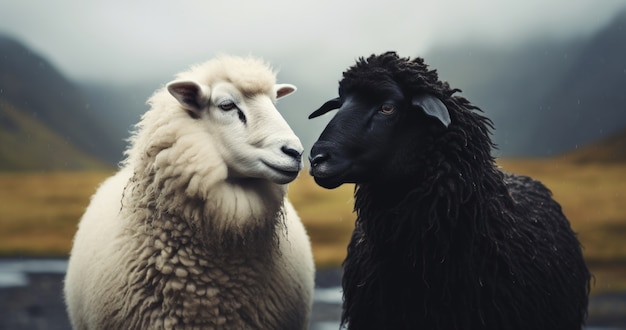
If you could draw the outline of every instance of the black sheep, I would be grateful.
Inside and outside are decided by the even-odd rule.
[[[313,118],[334,109],[339,109],[310,151],[311,173],[319,185],[330,189],[345,183],[356,183],[355,198],[356,223],[344,263],[342,324],[354,329],[580,329],[586,320],[590,277],[579,243],[559,205],[545,186],[528,177],[505,173],[496,164],[491,152],[493,145],[489,136],[492,123],[464,98],[453,94],[460,91],[440,81],[435,70],[430,70],[421,58],[399,58],[394,51],[361,59],[344,73],[339,85],[339,97],[327,102],[308,118]]]

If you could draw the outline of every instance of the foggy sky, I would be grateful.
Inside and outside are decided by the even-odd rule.
[[[52,1],[27,0],[0,0],[0,32],[17,38],[52,61],[60,70],[72,79],[129,82],[151,79],[169,79],[175,73],[217,54],[226,53],[264,57],[281,70],[290,70],[291,76],[314,77],[328,74],[334,83],[341,71],[358,57],[389,50],[397,50],[403,57],[422,55],[433,47],[470,41],[511,47],[533,37],[568,38],[588,35],[609,21],[613,14],[626,4],[623,0],[587,0],[465,1],[461,0],[419,1],[396,0],[378,1],[348,0],[285,1],[277,0],[253,1],[230,0],[214,1],[121,1],[117,0],[101,1],[62,0]]]

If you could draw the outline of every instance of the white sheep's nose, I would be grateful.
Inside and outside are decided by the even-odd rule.
[[[281,151],[285,154],[291,157],[296,160],[300,161],[302,156],[303,150],[301,149],[298,150],[293,147],[285,145],[281,147]]]

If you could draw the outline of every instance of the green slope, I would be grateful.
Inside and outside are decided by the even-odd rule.
[[[111,130],[78,87],[58,70],[43,56],[38,54],[17,40],[0,34],[0,102],[5,102],[12,105],[16,109],[36,119],[41,123],[67,140],[77,149],[108,161],[112,164],[118,161],[124,144],[123,140],[111,134]]]
[[[6,102],[0,102],[0,171],[58,170],[109,169],[110,165],[79,150],[62,137],[53,131],[36,118]]]

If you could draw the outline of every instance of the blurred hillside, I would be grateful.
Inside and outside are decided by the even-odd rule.
[[[560,158],[576,163],[603,163],[607,164],[612,163],[626,163],[626,129],[623,129],[615,133],[577,149],[560,156]]]
[[[0,151],[0,169],[6,170],[29,169],[75,169],[101,167],[114,160],[121,146],[119,137],[109,133],[110,125],[103,125],[102,118],[96,113],[80,89],[73,83],[68,80],[43,57],[34,53],[23,45],[13,39],[0,35],[0,129],[1,144]]]
[[[616,15],[612,22],[592,35],[566,40],[530,40],[510,49],[488,44],[470,44],[434,49],[426,54],[399,54],[403,56],[421,56],[440,73],[440,78],[463,90],[461,94],[483,110],[495,122],[494,141],[500,146],[495,156],[542,156],[557,155],[611,135],[626,127],[626,11]],[[147,109],[146,101],[153,91],[166,83],[170,76],[127,85],[104,82],[71,82],[40,54],[36,54],[16,40],[0,36],[0,147],[0,169],[71,169],[88,168],[104,162],[110,166],[120,161],[129,131]],[[299,92],[279,102],[278,107],[308,150],[331,115],[315,120],[306,119],[307,115],[336,93],[336,86],[322,86],[314,83],[318,77],[301,78],[294,68],[282,68],[278,80],[297,84]],[[355,54],[354,58],[370,54]],[[341,78],[341,72],[337,72],[336,79]],[[354,63],[344,63],[346,68]]]

